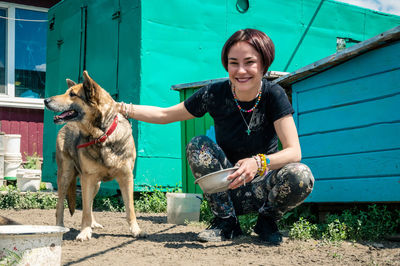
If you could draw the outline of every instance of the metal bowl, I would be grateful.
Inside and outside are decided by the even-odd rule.
[[[227,180],[227,177],[238,169],[238,167],[234,167],[232,168],[224,169],[219,171],[208,174],[196,180],[195,181],[194,183],[199,185],[203,192],[209,194],[226,191],[228,190],[228,187],[232,180]]]

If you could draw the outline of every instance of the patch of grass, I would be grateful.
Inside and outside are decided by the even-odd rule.
[[[289,237],[293,239],[305,240],[310,239],[316,236],[318,229],[317,225],[315,224],[310,223],[309,221],[302,217],[300,217],[300,219],[296,222],[294,222],[289,231]]]
[[[14,246],[13,250],[4,249],[0,251],[0,265],[4,265],[9,266],[16,265],[21,262],[23,254],[23,252],[21,252]]]
[[[290,238],[304,240],[311,238],[337,242],[344,240],[350,240],[354,241],[363,240],[369,240],[373,241],[383,239],[386,235],[390,235],[400,231],[400,209],[389,210],[386,205],[380,205],[372,204],[363,210],[355,208],[346,210],[340,213],[336,214],[327,215],[326,220],[322,222],[317,222],[317,218],[309,206],[300,206],[285,214],[279,223],[280,229],[288,230]],[[57,201],[57,197],[54,193],[38,192],[33,192],[21,193],[13,186],[0,187],[0,191],[4,191],[0,196],[0,209],[55,209]],[[138,212],[148,212],[155,213],[166,212],[167,206],[166,191],[160,187],[156,187],[151,191],[141,192],[135,200],[135,210]],[[102,211],[125,212],[125,207],[121,195],[109,196],[96,195],[93,205],[94,210]],[[250,234],[257,220],[257,214],[240,215],[239,220],[242,230],[246,234]],[[200,209],[200,223],[209,224],[214,216],[207,201],[203,199]],[[82,202],[81,197],[77,196],[77,209],[82,208]],[[181,192],[177,187],[168,192]]]
[[[214,217],[213,213],[212,213],[211,209],[207,200],[203,200],[201,203],[200,210],[200,218],[199,220],[204,223],[209,224],[210,222]]]
[[[321,232],[322,234],[322,240],[324,240],[334,242],[340,242],[340,241],[348,239],[347,234],[347,225],[339,220],[340,219],[335,219],[335,220],[321,227],[325,229]]]
[[[0,194],[0,209],[55,209],[57,201],[57,197],[53,194],[49,193],[37,192],[28,192],[24,194],[20,194],[19,190],[12,186],[7,186],[4,191],[8,192],[5,194]]]
[[[167,201],[166,194],[160,190],[156,188],[153,192],[147,192],[141,193],[139,199],[135,201],[135,209],[139,212],[147,212],[158,213],[162,213],[167,211]]]
[[[248,214],[240,216],[239,215],[239,220],[240,226],[244,234],[249,235],[253,232],[253,229],[256,223],[258,218],[258,214],[252,213],[253,214]]]
[[[382,239],[387,235],[393,234],[400,229],[400,210],[396,209],[392,211],[388,210],[386,205],[379,206],[374,204],[368,206],[367,210],[362,210],[355,208],[349,210],[345,210],[338,214],[327,215],[326,221],[315,224],[310,223],[304,217],[300,216],[297,222],[294,222],[292,226],[290,226],[290,237],[294,239],[305,239],[310,238],[321,239],[326,241],[337,242],[344,240],[354,240],[352,241],[364,240],[373,241]]]

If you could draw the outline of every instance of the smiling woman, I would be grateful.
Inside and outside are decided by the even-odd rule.
[[[312,192],[314,181],[313,175],[308,167],[300,163],[301,153],[297,132],[292,115],[293,109],[282,87],[262,79],[274,59],[274,44],[266,34],[256,29],[244,29],[236,32],[226,41],[221,54],[222,63],[229,74],[229,80],[224,80],[204,86],[183,102],[167,108],[151,106],[129,105],[121,104],[121,112],[128,117],[147,122],[164,124],[204,116],[207,112],[214,119],[216,142],[205,136],[196,136],[186,146],[186,156],[194,177],[198,180],[203,176],[228,168],[236,167],[234,172],[227,177],[230,183],[227,190],[209,193],[205,193],[205,197],[209,203],[215,217],[210,227],[198,235],[200,241],[220,241],[234,238],[242,234],[237,216],[253,212],[259,213],[257,224],[254,229],[262,241],[277,245],[283,242],[276,223],[284,213],[300,204]],[[283,149],[278,152],[278,138],[280,139]]]

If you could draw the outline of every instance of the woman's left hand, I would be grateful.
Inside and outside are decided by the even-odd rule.
[[[230,189],[235,189],[252,181],[257,173],[258,169],[257,161],[253,158],[244,158],[246,159],[239,160],[236,164],[235,166],[239,166],[239,169],[238,169],[232,174],[227,177],[228,180],[233,180],[229,186]]]

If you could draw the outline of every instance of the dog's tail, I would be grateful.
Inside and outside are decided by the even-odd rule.
[[[75,178],[73,178],[67,192],[67,200],[69,211],[72,217],[73,213],[74,214],[76,206],[76,195],[77,179]]]

